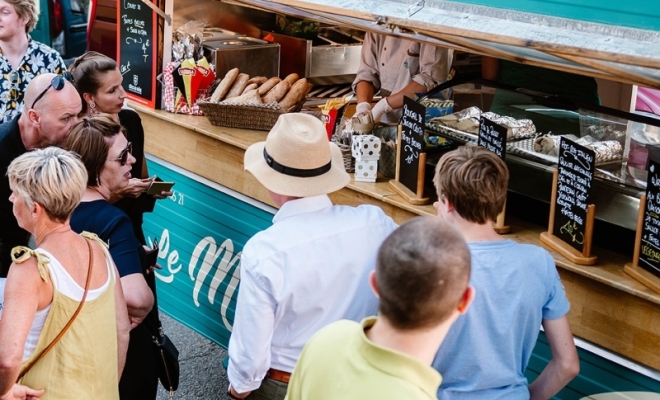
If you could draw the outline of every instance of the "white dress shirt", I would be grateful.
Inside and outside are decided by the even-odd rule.
[[[359,81],[368,81],[374,86],[375,91],[386,97],[401,90],[413,81],[425,86],[426,92],[447,79],[452,59],[452,50],[386,35],[376,34],[368,32],[365,36],[361,53],[361,61],[353,86],[353,91]],[[401,110],[395,110],[384,115],[383,121],[390,122],[397,122],[401,114]]]
[[[273,219],[274,225],[252,237],[246,244],[241,255],[240,285],[232,334],[229,343],[229,356],[228,377],[232,387],[240,393],[258,389],[269,368],[292,372],[303,347],[313,334],[328,324],[341,319],[359,320],[377,312],[377,300],[368,283],[368,275],[375,267],[376,254],[381,242],[398,226],[379,208],[368,204],[357,207],[334,206],[326,195],[291,200],[282,206]]]

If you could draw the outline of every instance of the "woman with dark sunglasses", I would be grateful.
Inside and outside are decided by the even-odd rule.
[[[132,154],[136,160],[131,172],[133,177],[127,186],[115,194],[118,198],[115,205],[126,212],[131,219],[136,236],[144,246],[146,243],[142,227],[144,213],[153,211],[155,203],[155,198],[164,198],[172,194],[166,191],[156,196],[149,195],[145,192],[153,180],[149,176],[144,151],[144,133],[140,118],[133,110],[123,109],[126,93],[121,85],[123,79],[115,60],[96,52],[87,52],[76,59],[70,67],[70,72],[73,78],[74,85],[78,91],[83,101],[83,115],[92,116],[99,113],[106,113],[112,115],[126,130],[128,139],[134,145]]]
[[[80,204],[73,213],[70,224],[75,232],[88,231],[96,234],[109,245],[109,250],[119,272],[132,328],[124,371],[119,384],[120,399],[155,399],[157,391],[157,376],[154,349],[148,330],[140,326],[149,323],[154,303],[155,295],[145,279],[148,268],[143,247],[135,236],[131,222],[127,214],[112,204],[117,198],[116,193],[120,192],[128,186],[132,178],[131,172],[136,160],[131,153],[132,145],[125,136],[124,128],[110,115],[100,114],[93,117],[88,117],[74,125],[66,141],[65,148],[80,155],[88,174],[87,187]]]

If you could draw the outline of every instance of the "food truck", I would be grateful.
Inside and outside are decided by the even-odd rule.
[[[228,68],[258,66],[268,69],[258,74],[283,77],[293,71],[313,84],[302,111],[318,113],[318,105],[349,93],[364,32],[371,31],[453,48],[456,68],[467,72],[457,77],[453,88],[455,113],[477,106],[479,113],[488,111],[499,94],[514,93],[519,97],[501,110],[503,116],[534,121],[534,136],[506,137],[506,162],[511,172],[510,191],[505,218],[511,240],[544,246],[554,257],[571,305],[569,318],[581,359],[581,373],[556,398],[575,399],[599,393],[631,391],[660,392],[660,295],[654,271],[640,264],[655,256],[638,233],[643,231],[645,197],[650,182],[647,167],[660,140],[660,121],[633,113],[637,87],[660,88],[660,11],[650,0],[623,4],[609,0],[574,3],[497,1],[433,1],[295,0],[161,1],[157,11],[143,6],[149,1],[125,0],[118,8],[118,53],[125,86],[143,123],[150,170],[164,180],[176,182],[170,199],[159,201],[153,214],[145,215],[145,235],[160,242],[159,262],[164,268],[157,271],[159,303],[162,311],[224,347],[228,344],[240,282],[240,256],[243,245],[252,235],[270,225],[275,208],[266,191],[242,166],[245,148],[266,138],[267,128],[239,121],[270,118],[263,112],[244,119],[240,108],[236,117],[223,117],[229,109],[200,100],[205,116],[191,105],[188,115],[164,110],[173,97],[167,79],[154,80],[171,63],[172,31],[190,21],[205,21],[206,57],[216,68],[217,77],[222,77]],[[537,139],[555,147],[552,136],[570,136],[576,140],[590,135],[595,160],[588,202],[591,206],[588,252],[581,241],[577,254],[547,241],[547,236],[556,236],[566,242],[564,223],[554,230],[551,216],[559,212],[553,178],[560,155],[534,150]],[[481,55],[597,78],[602,107],[561,100],[538,92],[482,80],[467,73]],[[391,178],[380,174],[375,183],[352,180],[347,187],[330,195],[335,204],[377,204],[398,223],[419,215],[436,215],[432,206],[411,200],[429,194],[411,189],[411,198],[394,189]],[[424,122],[426,134],[443,138],[456,145],[476,144],[479,134],[430,119]],[[550,359],[549,347],[541,333],[527,372],[531,382]],[[291,20],[319,27],[312,38],[290,37],[281,30]],[[434,152],[428,150],[427,173],[432,173]],[[147,20],[136,30],[129,25]]]

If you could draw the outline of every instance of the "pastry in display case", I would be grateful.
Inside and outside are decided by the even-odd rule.
[[[557,165],[560,138],[564,137],[593,150],[596,158],[592,201],[596,206],[596,219],[635,231],[636,214],[640,196],[646,188],[646,167],[649,151],[653,152],[656,146],[660,147],[660,120],[650,117],[594,105],[578,103],[558,97],[479,79],[455,79],[439,86],[428,94],[454,87],[454,112],[449,115],[431,118],[426,121],[427,134],[441,136],[462,144],[477,143],[480,116],[485,117],[507,128],[506,161],[510,171],[510,190],[529,197],[546,202],[550,202],[552,173]]]

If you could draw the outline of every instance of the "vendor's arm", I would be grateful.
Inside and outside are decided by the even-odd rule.
[[[45,308],[50,302],[52,298],[52,287],[42,279],[38,271],[36,259],[33,257],[20,264],[13,263],[6,282],[3,313],[0,322],[0,369],[0,398],[13,399],[15,394],[22,394],[28,389],[15,384],[22,365],[25,343],[36,314],[37,310]]]
[[[448,78],[451,61],[452,52],[448,49],[426,44],[419,44],[419,71],[412,77],[412,81],[407,85],[380,102],[374,108],[374,120],[378,120],[380,115],[403,107],[404,97],[414,98],[416,93],[425,93],[437,86]]]
[[[361,55],[360,64],[353,83],[353,91],[356,93],[357,103],[371,103],[374,95],[379,90],[381,85],[379,75],[380,75],[378,63],[378,42],[381,38],[380,36],[372,33],[366,33],[361,51]]]
[[[271,342],[273,334],[276,306],[275,300],[265,288],[257,275],[252,270],[249,259],[243,254],[241,261],[240,288],[238,295],[234,324],[228,347],[229,361],[227,372],[230,388],[237,398],[243,398],[253,391],[259,388],[271,364]]]

